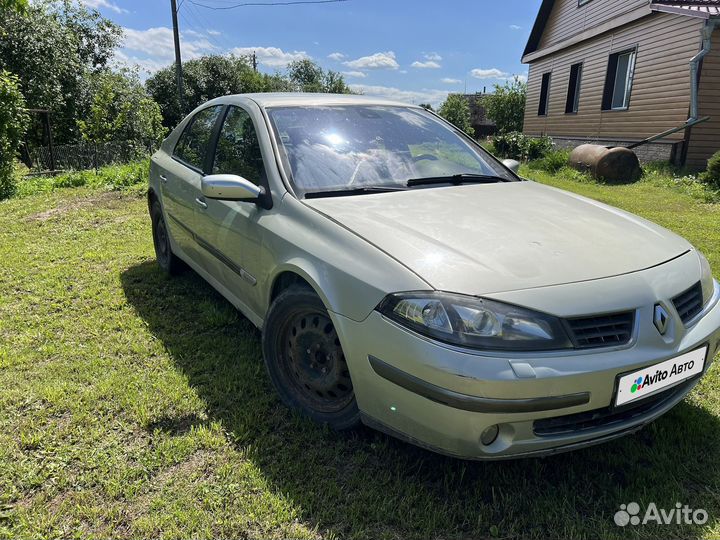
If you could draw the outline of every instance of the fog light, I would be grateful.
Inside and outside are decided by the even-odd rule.
[[[480,440],[483,445],[487,446],[493,443],[496,439],[499,433],[499,425],[492,425],[484,430],[481,435]]]

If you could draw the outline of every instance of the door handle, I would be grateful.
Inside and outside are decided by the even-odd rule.
[[[164,183],[166,184],[168,181],[167,177],[163,175],[159,175],[160,180]]]
[[[197,205],[204,209],[207,209],[208,207],[207,203],[203,200],[199,198],[196,198],[195,201]]]

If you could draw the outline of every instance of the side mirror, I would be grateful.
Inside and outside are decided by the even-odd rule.
[[[512,171],[513,173],[518,174],[521,163],[517,161],[512,159],[506,159],[502,161],[502,164]]]
[[[229,174],[217,174],[203,177],[201,181],[201,189],[203,196],[213,199],[236,201],[255,201],[263,195],[265,191],[263,187],[259,186],[240,176]]]

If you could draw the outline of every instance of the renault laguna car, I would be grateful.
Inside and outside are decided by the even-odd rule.
[[[173,274],[184,261],[262,330],[263,356],[271,381],[285,405],[338,430],[365,424],[435,451],[464,458],[487,459],[536,455],[584,447],[636,431],[680,402],[708,369],[720,343],[720,289],[705,258],[684,239],[644,219],[574,194],[519,178],[514,163],[502,163],[451,124],[422,108],[368,97],[300,94],[258,94],[221,97],[196,108],[167,138],[152,159],[148,200],[157,259],[162,269]]]

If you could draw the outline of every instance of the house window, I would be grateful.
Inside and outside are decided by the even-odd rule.
[[[549,96],[551,73],[546,73],[542,75],[542,79],[540,97],[540,101],[538,111],[538,116],[545,116],[548,114]]]
[[[579,108],[579,103],[583,64],[581,63],[571,65],[569,82],[565,113],[577,113]]]
[[[603,110],[625,110],[629,107],[630,97],[633,81],[636,53],[635,49],[612,54],[610,54],[603,98]]]

